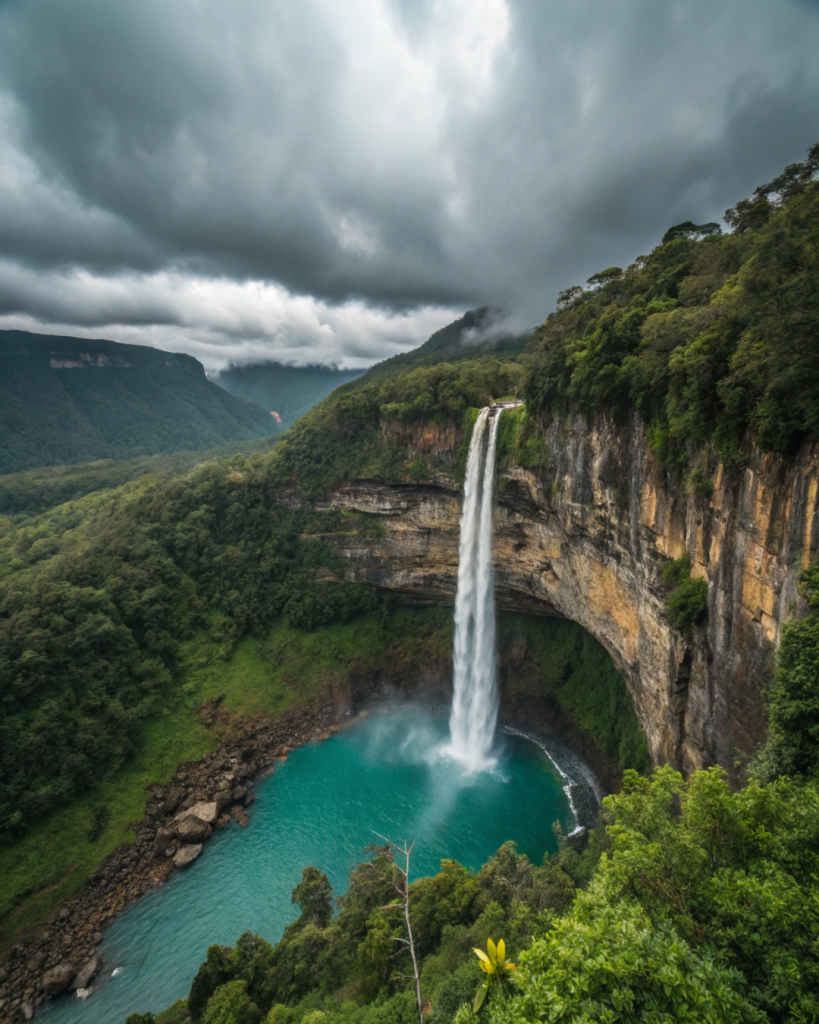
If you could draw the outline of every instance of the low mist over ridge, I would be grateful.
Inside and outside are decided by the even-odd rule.
[[[271,413],[276,412],[283,427],[288,427],[336,388],[361,376],[366,370],[341,370],[335,367],[322,365],[292,366],[273,361],[267,361],[238,366],[231,366],[210,378],[222,388],[234,395],[257,404]]]

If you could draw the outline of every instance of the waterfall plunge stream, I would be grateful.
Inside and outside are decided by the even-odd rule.
[[[468,455],[460,533],[458,578],[455,608],[454,667],[454,691],[450,722],[451,742],[448,752],[472,771],[488,765],[497,719],[497,707],[493,554],[492,548],[495,459],[498,426],[502,409],[498,408],[493,417],[490,407],[480,411],[474,427]]]

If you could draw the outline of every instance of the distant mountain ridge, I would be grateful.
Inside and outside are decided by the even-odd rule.
[[[0,473],[11,473],[33,468],[109,458],[116,459],[184,450],[198,450],[272,435],[279,430],[269,411],[231,394],[207,379],[202,363],[189,355],[105,340],[43,335],[19,331],[0,331]]]
[[[343,370],[324,365],[294,366],[270,361],[240,366],[232,366],[214,376],[213,381],[232,394],[257,404],[269,412],[275,412],[280,416],[282,425],[286,427],[291,425],[311,408],[338,387],[362,376],[366,370]]]
[[[518,335],[502,331],[502,313],[488,306],[467,312],[461,317],[432,334],[428,340],[418,347],[407,352],[389,358],[373,366],[360,378],[356,386],[381,382],[417,367],[434,365],[444,362],[455,363],[484,356],[495,356],[502,359],[511,359],[521,354],[531,339],[533,330]]]

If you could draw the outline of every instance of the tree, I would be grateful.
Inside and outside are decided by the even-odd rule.
[[[389,862],[393,869],[392,886],[398,895],[397,899],[381,909],[385,911],[399,908],[403,910],[407,937],[392,936],[391,940],[397,942],[409,950],[412,959],[419,1023],[424,1024],[419,967],[410,919],[410,898],[409,885],[410,859],[414,843],[408,845],[405,840],[399,845],[379,834],[379,838],[385,839],[386,846],[376,848],[377,852]],[[404,857],[404,866],[397,862],[397,857]]]
[[[601,287],[621,277],[623,273],[622,268],[613,266],[593,275],[588,279],[587,284],[593,288]]]
[[[333,910],[333,889],[326,874],[321,872],[313,866],[309,866],[304,869],[301,882],[292,890],[291,903],[300,905],[301,911],[300,922],[305,923],[311,921],[317,928],[326,928],[331,921]]]
[[[662,238],[661,244],[665,244],[678,238],[682,238],[690,240],[694,240],[715,235],[721,234],[721,229],[718,223],[714,222],[710,222],[702,225],[697,225],[690,221],[685,221],[668,229]]]
[[[562,307],[567,306],[582,295],[583,291],[582,287],[578,285],[574,285],[561,291],[558,295],[557,301],[558,307]]]

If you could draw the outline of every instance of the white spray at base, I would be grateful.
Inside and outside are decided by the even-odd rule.
[[[455,607],[454,668],[454,689],[450,723],[451,743],[447,752],[472,771],[489,766],[498,712],[496,677],[494,577],[492,560],[493,502],[497,432],[502,409],[497,409],[493,418],[488,407],[480,411],[474,427],[468,455],[460,533],[458,578]]]

